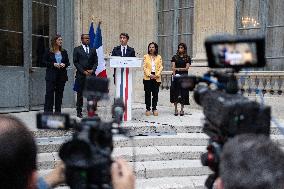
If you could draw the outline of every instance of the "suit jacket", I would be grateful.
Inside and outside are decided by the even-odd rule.
[[[49,81],[60,81],[65,82],[68,80],[67,71],[66,69],[70,64],[67,51],[65,50],[61,51],[62,59],[61,63],[63,63],[65,64],[65,68],[59,68],[61,69],[54,67],[54,63],[56,63],[55,54],[48,49],[47,49],[44,54],[43,57],[43,63],[46,67],[46,75],[45,79]]]
[[[125,57],[135,57],[135,52],[134,48],[127,46],[126,53]],[[115,46],[112,52],[112,55],[110,56],[122,56],[121,47],[120,45],[116,47]]]
[[[122,58],[121,45],[120,45],[116,47],[115,46],[112,52],[111,56],[121,56]],[[135,52],[134,48],[127,46],[126,53],[124,57],[135,57]],[[115,83],[115,78],[116,72],[116,68],[114,68],[114,75],[113,73],[114,81],[114,85]]]
[[[144,73],[144,78],[142,79],[146,80],[150,80],[150,77],[152,69],[152,63],[151,58],[149,54],[145,54],[147,55],[144,55],[144,61],[143,65]],[[157,56],[154,62],[155,62],[155,76],[157,77],[156,81],[159,82],[161,82],[161,73],[163,69],[162,60],[161,56],[159,55],[157,55]]]
[[[87,70],[93,70],[93,72],[94,74],[98,65],[98,59],[97,55],[96,50],[95,48],[90,48],[89,46],[89,54],[86,53],[82,45],[79,46],[74,48],[73,57],[73,61],[76,68],[77,69],[76,74],[76,78],[81,79],[85,79],[86,76],[85,75],[83,72]]]

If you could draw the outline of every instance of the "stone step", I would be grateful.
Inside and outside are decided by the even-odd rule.
[[[208,176],[188,176],[186,177],[165,177],[159,178],[141,179],[137,179],[136,182],[136,189],[205,189],[204,184],[207,177]]]
[[[134,136],[145,135],[151,135],[166,134],[187,133],[203,133],[201,121],[198,121],[194,120],[189,123],[178,123],[180,124],[174,126],[170,124],[164,123],[165,124],[154,122],[149,121],[129,122],[125,122],[121,127],[128,129],[130,133],[130,135]],[[34,136],[37,137],[53,137],[68,136],[72,136],[73,131],[71,130],[66,131],[62,130],[36,130],[38,131],[33,131]],[[277,127],[273,124],[271,124],[271,129],[270,131],[272,135],[278,135],[282,134],[279,128]]]
[[[149,136],[140,136],[134,137],[134,140],[132,141],[127,138],[118,136],[114,138],[114,147],[128,147],[137,146],[141,147],[152,146],[206,146],[208,143],[208,136],[202,133],[178,133],[175,135]],[[72,136],[56,137],[37,138],[38,150],[39,153],[57,152],[60,147],[64,141],[69,140]],[[284,146],[284,135],[271,135],[271,138],[279,144],[279,145]]]
[[[212,173],[209,169],[208,167],[202,166],[201,161],[199,160],[172,160],[168,161],[155,161],[137,162],[134,164],[130,162],[130,163],[134,168],[136,175],[137,178],[141,178],[145,179],[152,178],[171,177],[190,176],[206,176],[211,173]],[[51,169],[43,169],[39,171],[40,175],[43,176],[50,172]]]
[[[205,189],[204,184],[207,177],[208,176],[188,176],[186,177],[166,177],[158,178],[140,179],[136,179],[136,182],[135,189]],[[66,186],[59,186],[61,187],[56,187],[56,189],[70,189],[70,187]]]
[[[154,132],[168,132],[170,133],[174,131],[177,133],[203,133],[203,126],[200,121],[199,125],[195,120],[194,122],[179,124],[181,125],[176,125],[174,126],[170,124],[154,125],[156,124],[150,123],[149,125],[143,126],[130,126],[126,125],[125,128],[129,129],[131,134],[134,135],[138,135],[141,133],[145,132],[149,133]],[[271,135],[282,135],[284,134],[276,125],[271,123],[270,132]],[[284,125],[282,125],[282,130],[284,130]]]
[[[137,146],[141,147],[152,146],[206,146],[208,142],[208,136],[202,133],[179,133],[175,135],[150,136],[140,136],[134,137],[133,141],[125,137],[121,137],[121,136],[114,137],[114,146],[117,147],[128,147]],[[61,146],[63,142],[68,140],[72,137],[68,136],[69,137],[63,136],[65,137],[55,137],[37,138],[38,150],[39,153],[43,153],[54,152],[58,151],[59,147]]]
[[[202,153],[206,152],[206,146],[156,146],[150,147],[135,147],[134,149],[131,147],[124,147],[114,148],[112,155],[113,159],[121,157],[131,162],[135,161],[138,162],[152,161],[173,160],[199,160]],[[38,153],[38,169],[49,169],[54,168],[56,161],[59,161],[60,159],[57,152],[50,153]],[[133,151],[135,151],[135,158],[134,160]]]

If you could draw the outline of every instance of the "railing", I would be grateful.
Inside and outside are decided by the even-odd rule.
[[[274,96],[283,94],[284,87],[283,83],[284,79],[284,72],[282,71],[256,71],[254,72],[240,72],[237,76],[240,90],[244,93],[246,93],[249,95],[253,95],[257,94],[260,92],[262,92],[264,96],[265,95],[272,95]]]
[[[264,94],[262,95],[268,95],[279,96],[283,94],[284,86],[284,71],[253,71],[251,72],[241,72],[237,74],[236,74],[238,81],[239,87],[241,92],[248,95],[255,95],[261,92]],[[171,84],[172,71],[165,71],[163,72],[162,73],[162,81],[161,88],[164,89],[169,89]]]
[[[162,80],[161,85],[161,89],[167,89],[167,90],[169,89],[171,85],[172,71],[163,71],[161,75],[161,82]]]

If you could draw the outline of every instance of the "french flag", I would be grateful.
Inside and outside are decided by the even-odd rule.
[[[94,33],[93,23],[92,21],[90,28],[89,35],[90,37],[90,47],[94,46],[92,47],[96,48],[96,50],[98,58],[98,64],[97,68],[95,72],[96,76],[103,78],[105,78],[107,77],[106,68],[106,63],[104,57],[102,41],[102,35],[100,25],[101,23],[98,24],[96,31],[96,33]],[[94,45],[91,46],[91,44],[92,44]]]

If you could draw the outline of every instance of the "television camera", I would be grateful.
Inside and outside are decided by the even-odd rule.
[[[205,186],[210,189],[212,188],[216,178],[219,176],[219,169],[220,157],[223,146],[228,139],[236,135],[246,133],[251,133],[269,135],[270,129],[271,111],[269,107],[250,100],[239,93],[238,84],[235,73],[239,71],[243,68],[252,67],[261,67],[265,66],[265,41],[264,37],[246,37],[226,35],[217,35],[205,39],[205,45],[208,61],[209,68],[219,68],[219,70],[210,70],[201,77],[190,75],[175,76],[173,80],[176,86],[192,91],[194,90],[194,99],[197,104],[203,107],[203,111],[205,116],[205,121],[203,127],[203,132],[207,134],[210,138],[206,153],[202,154],[201,159],[203,165],[208,167],[214,172],[206,179]]]
[[[113,119],[109,122],[103,122],[94,112],[94,101],[96,102],[102,99],[108,98],[108,79],[104,78],[98,78],[93,76],[86,79],[85,88],[83,93],[88,102],[88,117],[83,119],[78,123],[67,114],[51,114],[41,113],[37,114],[37,129],[58,129],[65,130],[72,129],[75,131],[71,140],[64,143],[59,150],[59,156],[63,161],[66,168],[65,173],[67,186],[68,184],[71,189],[112,189],[111,176],[110,170],[112,162],[111,154],[113,150],[113,134],[121,134],[129,137],[127,130],[118,126],[121,122],[124,111],[124,102],[120,99],[116,99],[112,107]]]

